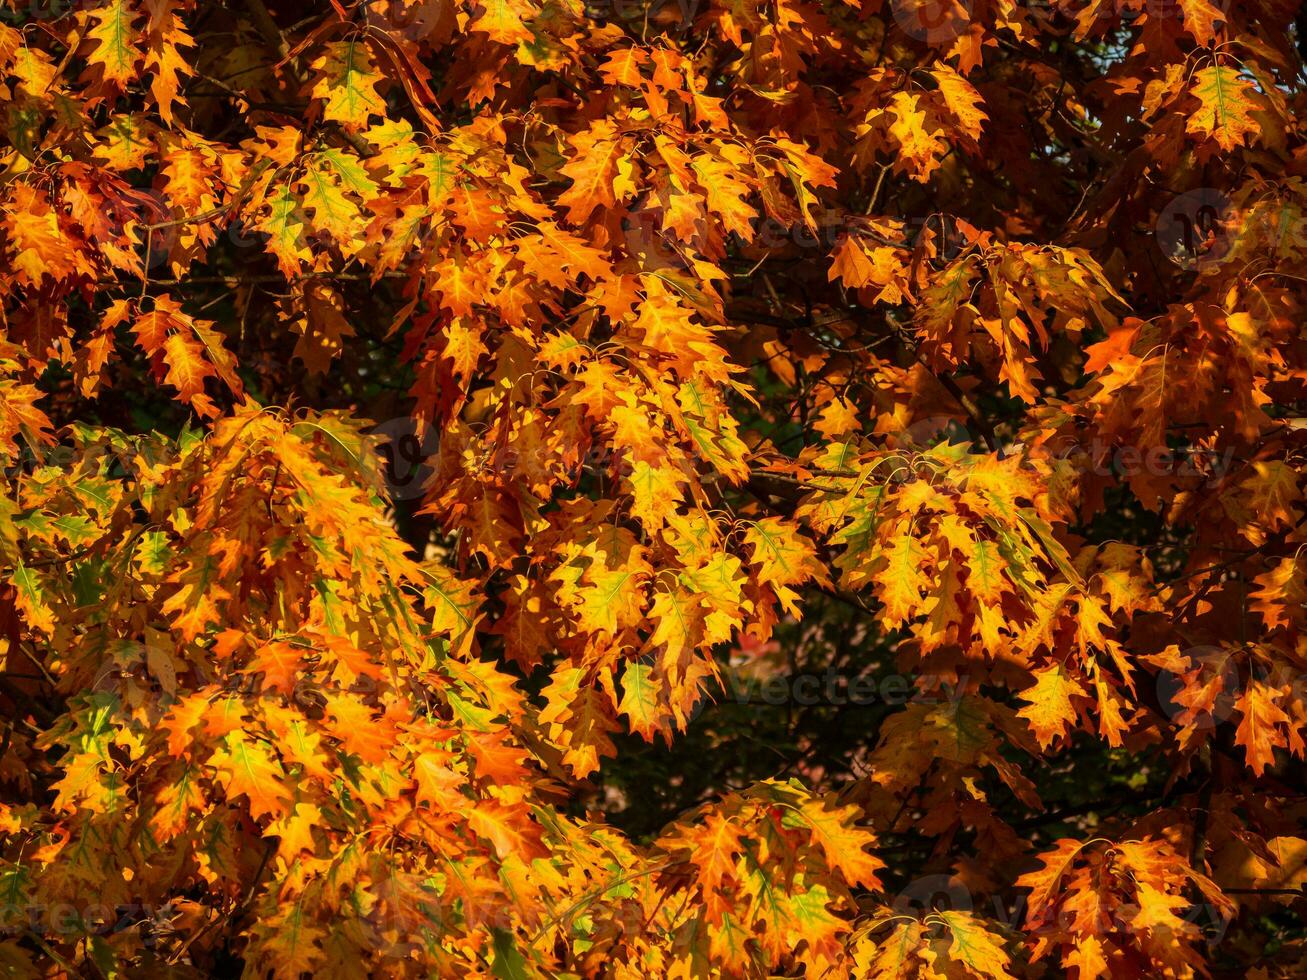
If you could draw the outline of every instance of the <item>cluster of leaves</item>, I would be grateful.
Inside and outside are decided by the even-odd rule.
[[[0,15],[0,672],[0,965],[11,976],[159,974],[564,977],[1191,977],[1217,970],[1287,977],[1306,969],[1307,824],[1306,283],[1307,95],[1290,2],[710,0],[697,4],[511,0],[389,0],[320,4],[97,0],[54,9],[3,0]],[[907,689],[898,702],[798,697],[813,673]],[[758,707],[739,692],[774,680],[793,695]]]

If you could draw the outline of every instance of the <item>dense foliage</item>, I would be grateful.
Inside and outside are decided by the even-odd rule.
[[[498,977],[1302,977],[1307,873],[1307,502],[1307,149],[1297,4],[1281,0],[276,0],[0,0],[0,948],[5,976],[251,975]]]

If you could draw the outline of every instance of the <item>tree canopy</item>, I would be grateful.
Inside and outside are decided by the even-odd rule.
[[[1282,0],[369,0],[0,0],[0,971],[11,977],[223,976],[998,978],[1294,977],[1307,970],[1307,502],[1307,150],[1300,5]]]

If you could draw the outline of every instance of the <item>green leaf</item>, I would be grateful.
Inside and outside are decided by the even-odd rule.
[[[494,954],[491,969],[493,975],[501,980],[530,980],[533,974],[528,968],[526,961],[517,947],[515,936],[504,929],[494,928],[493,950]]]

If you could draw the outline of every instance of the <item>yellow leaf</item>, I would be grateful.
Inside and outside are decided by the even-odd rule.
[[[630,730],[640,735],[647,741],[652,741],[654,733],[663,727],[663,713],[659,706],[661,681],[653,675],[650,665],[632,661],[627,666],[622,677],[623,695],[617,709],[628,717]]]
[[[971,975],[979,977],[989,977],[995,980],[1011,980],[1012,975],[1008,970],[1010,958],[993,936],[973,914],[963,911],[941,911],[934,913],[949,930],[952,939],[947,952],[951,961],[964,965]]]
[[[572,180],[572,186],[560,194],[557,199],[558,205],[567,209],[567,219],[575,225],[585,222],[596,208],[614,206],[617,201],[614,186],[618,160],[624,151],[625,144],[610,121],[601,118],[587,130],[570,138],[570,142],[575,152],[573,158],[561,168],[560,173]]]
[[[658,533],[666,523],[668,516],[675,512],[683,497],[680,487],[686,482],[686,478],[677,470],[667,466],[652,464],[644,460],[637,460],[628,477],[632,490],[632,500],[631,513],[637,518],[650,534]]]
[[[1251,115],[1257,107],[1252,84],[1241,77],[1237,68],[1213,65],[1196,72],[1192,93],[1200,100],[1200,106],[1189,118],[1186,125],[1187,132],[1214,139],[1226,153],[1247,142],[1247,136],[1260,136],[1261,126]]]
[[[279,268],[288,278],[299,274],[305,262],[311,259],[311,253],[307,247],[306,226],[303,220],[304,215],[299,200],[288,183],[282,183],[275,187],[266,200],[266,212],[260,214],[253,226],[256,230],[268,236],[267,247],[276,259]]]
[[[129,6],[126,0],[110,0],[105,4],[90,11],[90,15],[95,21],[95,25],[87,31],[87,37],[96,42],[96,46],[87,57],[88,64],[99,68],[105,80],[122,89],[138,75],[137,66],[141,54],[134,45],[136,33],[134,25],[137,15]]]
[[[888,131],[898,141],[900,153],[895,163],[895,170],[906,170],[913,179],[925,183],[937,167],[948,147],[935,130],[927,130],[927,116],[919,107],[920,96],[905,92],[896,92],[889,102],[893,118]]]
[[[317,943],[327,937],[327,931],[307,920],[301,902],[292,900],[281,903],[273,914],[259,921],[257,932],[258,939],[252,951],[256,960],[267,959],[278,977],[300,977],[307,973],[312,974],[324,955]]]
[[[375,88],[382,76],[376,72],[366,43],[356,39],[327,43],[324,53],[313,62],[312,67],[319,73],[310,95],[324,102],[323,114],[325,119],[338,122],[350,130],[360,130],[366,128],[372,115],[385,116],[385,103]]]
[[[251,739],[239,732],[232,732],[225,737],[222,747],[210,757],[209,764],[214,766],[230,800],[242,795],[246,796],[250,813],[255,818],[270,815],[277,819],[285,817],[289,810],[289,795],[285,786],[286,774],[264,743]]]
[[[1178,0],[1178,4],[1183,14],[1185,28],[1201,46],[1207,46],[1216,36],[1216,23],[1224,24],[1228,18],[1227,11],[1232,8],[1223,0],[1218,0],[1218,5],[1205,0]]]
[[[831,797],[824,799],[810,799],[799,808],[799,815],[811,833],[813,842],[820,846],[831,866],[839,869],[849,885],[862,885],[874,890],[881,886],[876,873],[885,867],[884,863],[865,849],[875,843],[875,838],[870,832],[858,829],[856,825],[860,812],[857,806],[837,806]]]
[[[271,823],[263,836],[279,836],[278,855],[289,864],[302,852],[314,852],[315,848],[312,832],[313,828],[321,824],[322,816],[320,808],[314,804],[302,802],[296,804],[291,812],[282,818]]]
[[[1087,697],[1087,691],[1060,663],[1033,672],[1037,682],[1017,696],[1030,703],[1018,711],[1018,715],[1028,720],[1042,748],[1047,750],[1051,744],[1070,730],[1076,719],[1076,710],[1071,699],[1075,697]]]
[[[540,842],[541,834],[540,827],[531,818],[528,810],[524,805],[509,806],[493,801],[480,801],[467,812],[468,824],[477,835],[490,841],[500,858],[515,856],[528,863],[536,857],[548,857],[548,851]]]
[[[982,133],[983,123],[989,118],[982,108],[983,101],[978,91],[961,75],[951,67],[941,62],[930,71],[949,110],[957,121],[960,129],[973,139],[978,139]]]
[[[790,614],[798,615],[797,594],[789,587],[814,580],[823,585],[829,585],[829,579],[824,568],[818,560],[813,543],[800,533],[795,525],[776,517],[768,517],[756,522],[745,531],[744,540],[752,548],[752,564],[758,569],[757,578],[760,583],[772,586],[782,604]]]
[[[1293,525],[1298,519],[1298,509],[1302,499],[1302,494],[1299,488],[1299,470],[1280,461],[1253,462],[1254,474],[1243,481],[1239,486],[1247,495],[1246,504],[1252,511],[1257,523],[1271,530]]]
[[[468,24],[468,31],[486,33],[491,40],[502,44],[513,45],[533,42],[534,36],[524,22],[539,13],[539,7],[527,0],[478,0],[479,14]]]
[[[922,590],[929,588],[930,581],[923,572],[928,556],[921,544],[909,534],[905,533],[896,536],[882,554],[885,565],[872,576],[877,588],[877,595],[884,607],[884,618],[887,628],[896,628],[908,619],[916,616],[922,610]]]
[[[1235,743],[1245,748],[1247,765],[1259,776],[1274,763],[1274,747],[1286,745],[1286,738],[1277,730],[1280,725],[1290,726],[1292,722],[1276,701],[1287,696],[1284,691],[1251,677],[1244,691],[1235,704],[1242,717],[1235,733]]]
[[[0,220],[13,255],[12,261],[18,283],[39,287],[44,276],[57,280],[65,278],[75,271],[75,248],[60,228],[58,217],[44,191],[20,183],[15,189],[13,205],[3,209]]]
[[[577,590],[579,601],[577,611],[580,627],[588,632],[604,631],[614,636],[619,630],[637,624],[643,617],[644,597],[637,572],[624,568],[592,570],[587,573],[588,583]]]

